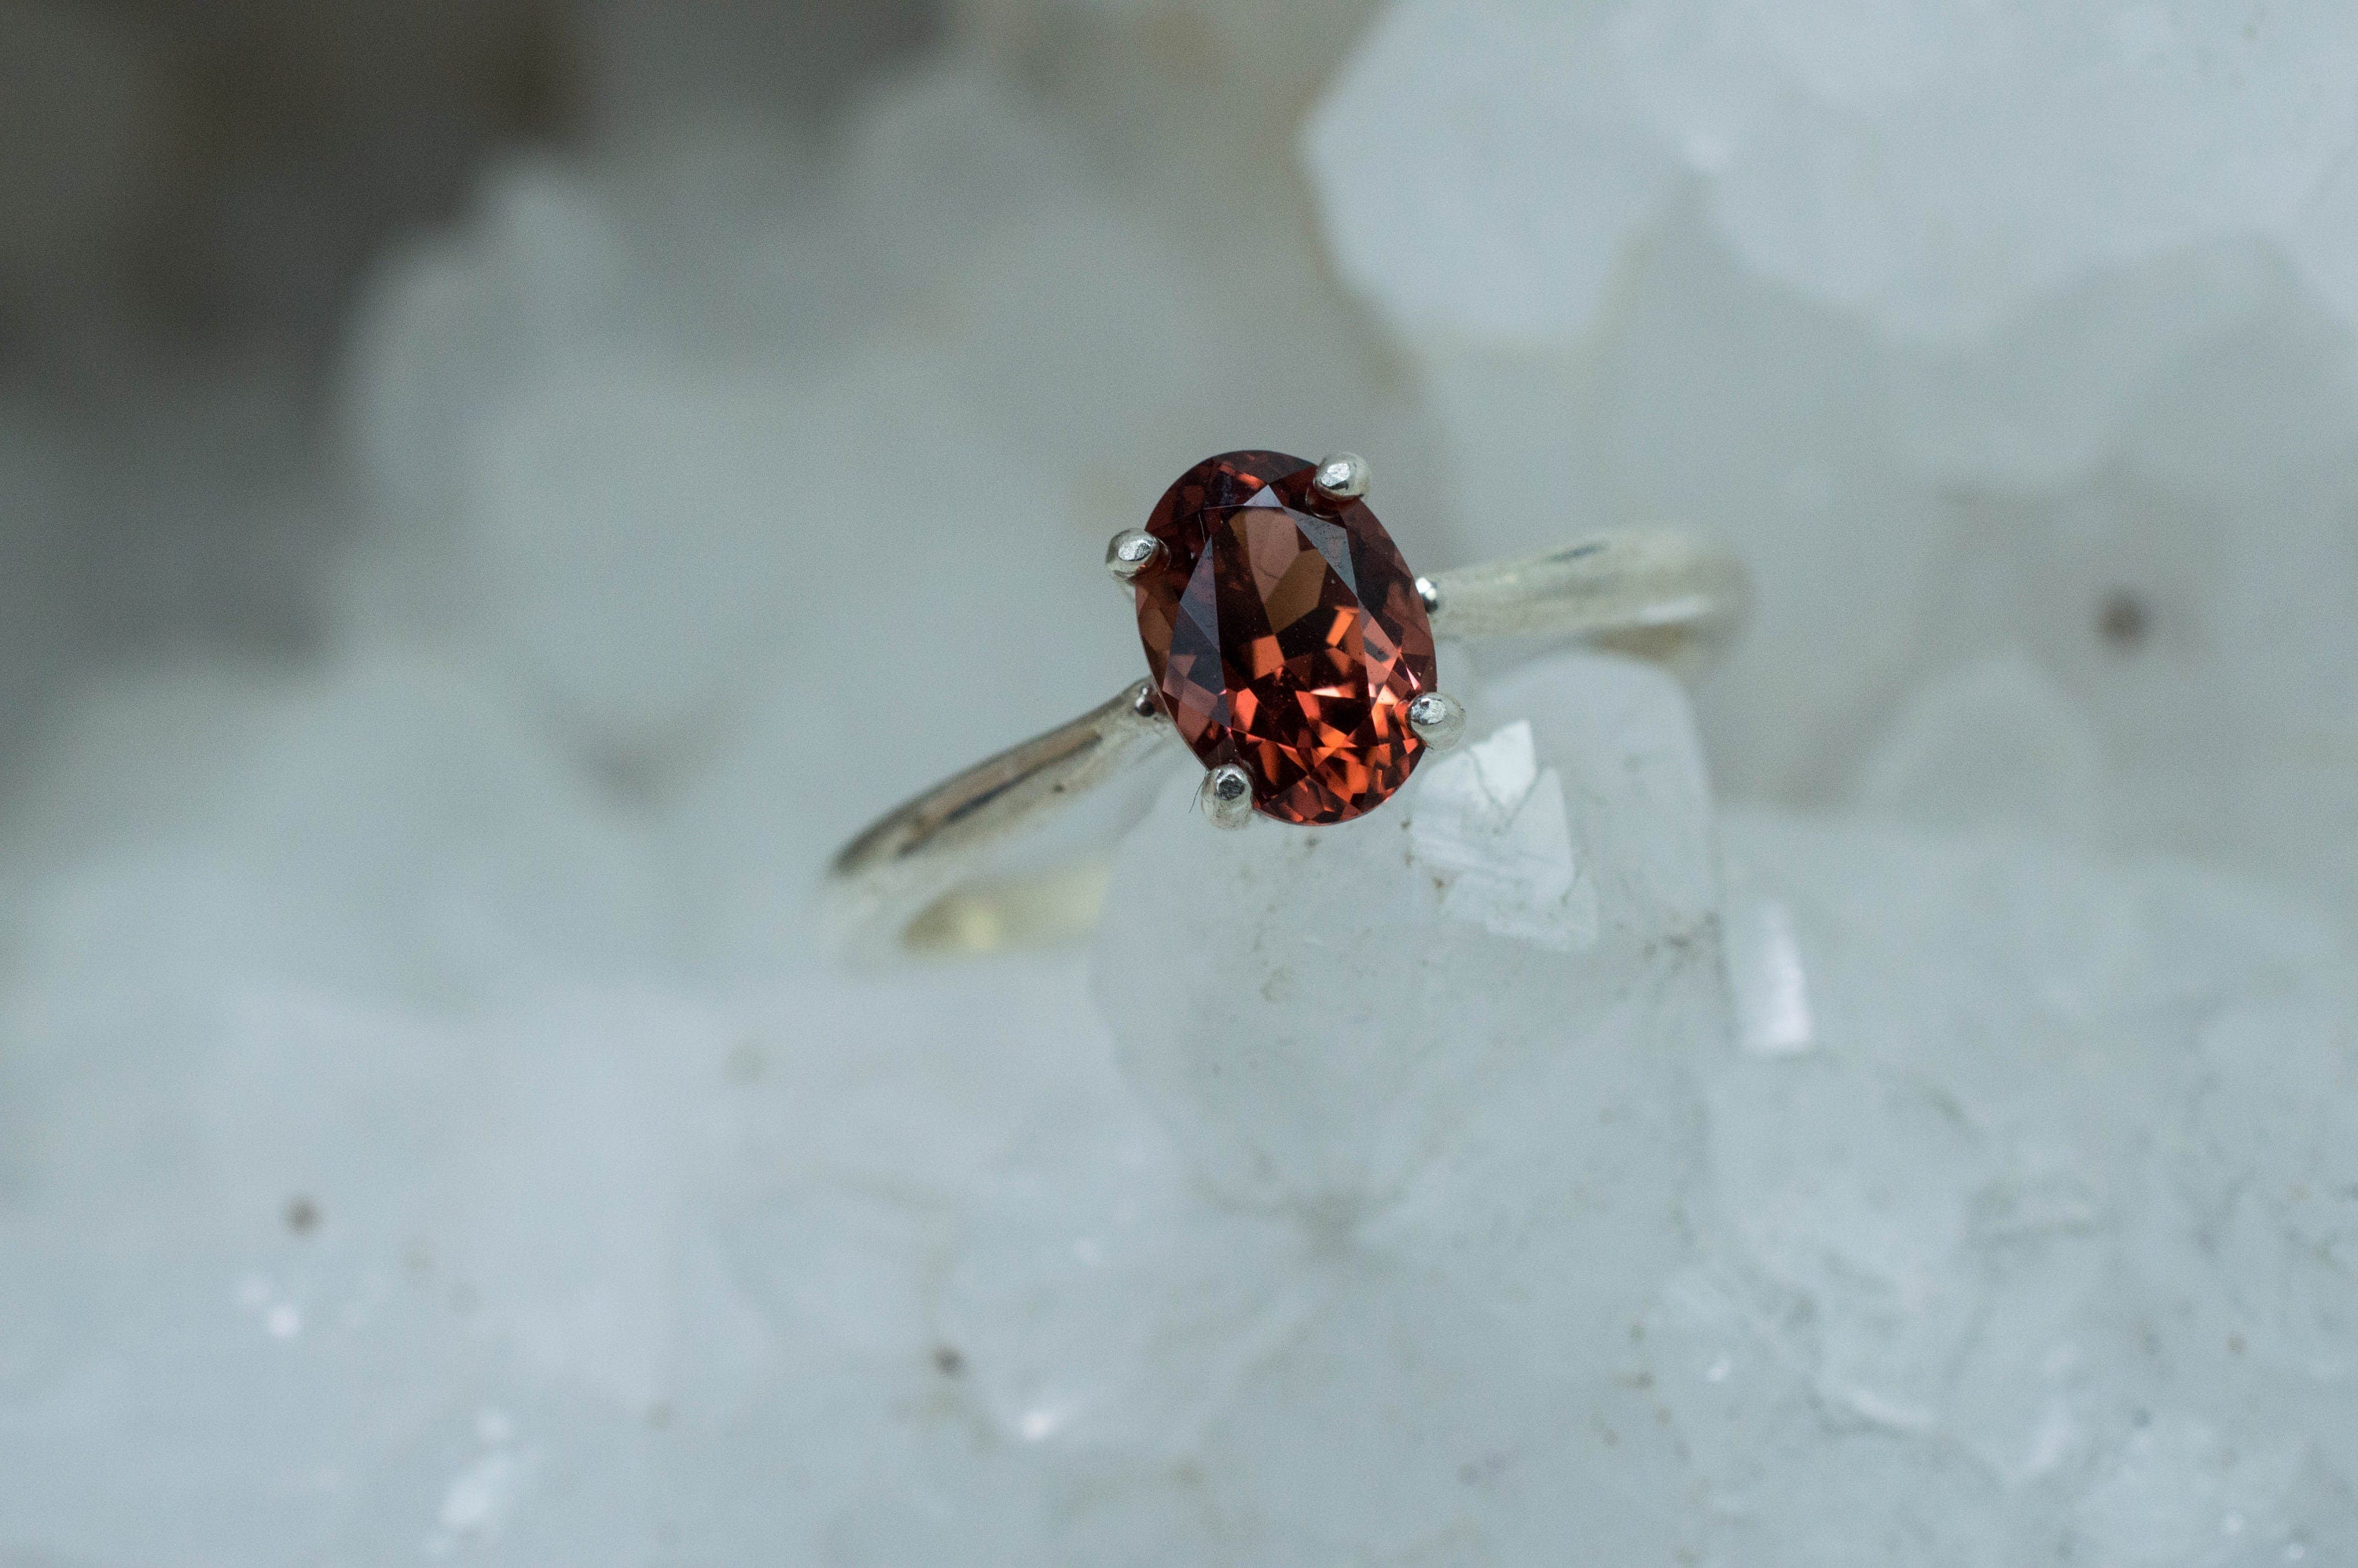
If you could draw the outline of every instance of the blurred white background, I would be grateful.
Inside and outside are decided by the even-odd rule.
[[[1705,0],[0,0],[0,1563],[53,1568],[334,1563],[2082,1564],[2202,1568],[2358,1562],[2358,1075],[2348,940],[2358,887],[2358,19],[2329,6]],[[1505,813],[1479,854],[1562,877],[1417,903],[1378,831],[1210,839],[1172,795],[1125,847],[1099,949],[851,979],[816,950],[809,883],[846,832],[943,772],[1105,698],[1141,657],[1099,551],[1197,458],[1240,446],[1368,454],[1383,519],[1420,570],[1665,521],[1723,538],[1759,584],[1750,636],[1695,693],[1606,660],[1467,674],[1488,783],[1437,769],[1399,817],[1412,871],[1444,814]]]

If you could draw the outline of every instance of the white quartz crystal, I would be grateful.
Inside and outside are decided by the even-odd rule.
[[[960,49],[872,93],[822,143],[737,127],[495,172],[465,218],[383,266],[351,335],[338,419],[367,504],[314,652],[104,671],[55,706],[0,797],[0,1563],[91,1563],[1474,1565],[1757,1568],[2255,1568],[2358,1562],[2357,789],[2358,414],[2335,237],[2353,115],[2340,16],[2031,7],[1398,5],[1354,51],[1354,5],[963,3]],[[1468,736],[1361,822],[1214,833],[1176,752],[1118,858],[1095,947],[855,979],[818,966],[804,901],[830,847],[891,800],[1135,678],[1130,609],[1097,568],[1102,540],[1205,451],[1264,443],[1370,453],[1380,511],[1420,570],[1604,524],[1676,519],[1725,535],[1758,579],[1758,624],[1696,702],[1662,673],[1595,654],[1441,665]],[[54,561],[5,573],[0,643],[61,660],[71,601]],[[64,516],[82,481],[28,416],[0,416],[0,488]]]
[[[1062,959],[856,981],[802,968],[715,987],[677,966],[701,941],[642,880],[667,830],[564,784],[559,753],[449,663],[367,661],[315,681],[125,687],[89,709],[37,797],[50,828],[7,849],[13,925],[0,1018],[8,1159],[0,1247],[0,1539],[11,1552],[118,1562],[302,1560],[1016,1562],[1681,1561],[1776,1564],[2331,1562],[2351,1533],[2349,1170],[2358,1103],[2339,939],[2303,911],[2184,868],[2114,868],[2025,843],[1736,814],[1724,854],[1685,699],[1667,676],[1609,658],[1558,657],[1466,692],[1475,735],[1382,813],[1338,829],[1212,832],[1176,785],[1125,847],[1089,981]],[[140,719],[164,702],[212,713],[198,749]],[[74,810],[86,787],[119,778],[112,834]]]
[[[2090,276],[2223,238],[2261,235],[2281,243],[2344,308],[2350,198],[2343,165],[2358,141],[2358,113],[2336,89],[2358,57],[2358,30],[2331,12],[2255,18],[2234,10],[2126,8],[2092,4],[1979,9],[1925,0],[1866,10],[1838,5],[1757,6],[1739,0],[1625,0],[1599,6],[1504,4],[1498,0],[1403,0],[1374,29],[1312,129],[1314,158],[1331,174],[1329,214],[1344,260],[1357,279],[1408,318],[1517,334],[1587,326],[1613,272],[1644,229],[1691,186],[1747,265],[1896,331],[1943,339],[1985,329],[2028,301]],[[1498,287],[1467,291],[1469,269]]]
[[[1950,825],[1965,810],[1937,747],[2038,753],[2011,798],[1974,806],[2085,843],[2214,856],[2358,912],[2347,779],[2358,655],[2346,607],[2358,584],[2346,519],[2358,413],[2344,199],[2358,114],[2335,89],[2358,42],[2346,16],[2095,5],[1857,7],[1627,0],[1592,6],[1403,0],[1382,12],[1308,120],[1301,143],[1337,270],[1401,337],[1445,433],[1454,516],[1477,553],[1541,546],[1583,527],[1680,522],[1721,535],[1747,558],[1761,589],[1756,625],[1703,707],[1718,776],[1734,793],[1823,807],[1854,800]]]
[[[1350,1216],[1388,1199],[1487,1099],[1576,1043],[1626,1032],[1628,1007],[1715,987],[1708,939],[1709,834],[1694,819],[1706,797],[1692,728],[1665,676],[1606,665],[1593,678],[1554,681],[1555,701],[1432,765],[1399,809],[1332,828],[1289,831],[1266,822],[1207,842],[1186,781],[1176,782],[1124,850],[1098,950],[1097,993],[1119,1037],[1124,1064],[1216,1187],[1245,1204]],[[1184,935],[1149,939],[1158,909],[1245,911],[1245,917],[1191,923]],[[1556,994],[1548,1030],[1538,1035],[1512,999],[1524,991]],[[1132,1005],[1135,975],[1151,974],[1159,1005]]]
[[[1571,841],[1561,773],[1538,770],[1530,721],[1519,720],[1462,753],[1433,762],[1420,786],[1418,810],[1409,826],[1412,856],[1447,881],[1439,910],[1444,918],[1478,924],[1494,935],[1517,937],[1567,951],[1593,945],[1599,936],[1596,891]]]
[[[2071,842],[2095,838],[2104,783],[2104,756],[2089,721],[2036,665],[2018,653],[1973,664],[1920,691],[1866,761],[1855,786],[1855,804],[1868,813],[1896,816],[1950,828],[2009,828]]]

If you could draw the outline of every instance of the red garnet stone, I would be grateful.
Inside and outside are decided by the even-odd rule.
[[[1163,495],[1146,527],[1163,549],[1134,580],[1141,640],[1163,706],[1206,768],[1235,762],[1251,776],[1257,809],[1280,820],[1306,825],[1348,821],[1379,806],[1407,781],[1424,747],[1409,725],[1409,704],[1435,683],[1434,647],[1427,612],[1398,548],[1364,502],[1330,497],[1314,488],[1314,464],[1270,451],[1238,451],[1209,459],[1188,470]]]

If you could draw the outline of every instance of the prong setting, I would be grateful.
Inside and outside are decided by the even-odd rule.
[[[1163,542],[1143,530],[1128,529],[1116,534],[1109,542],[1106,555],[1106,568],[1117,580],[1126,585],[1130,584],[1159,557],[1163,549]]]
[[[1341,452],[1328,455],[1318,464],[1312,481],[1314,489],[1331,500],[1354,501],[1364,498],[1368,492],[1370,480],[1369,468],[1365,459],[1354,453]]]
[[[1408,719],[1411,729],[1428,745],[1436,750],[1445,750],[1455,747],[1463,740],[1466,723],[1466,708],[1456,699],[1440,692],[1427,692],[1417,697],[1409,704]]]
[[[1428,615],[1439,612],[1442,602],[1442,594],[1436,583],[1430,577],[1419,576],[1414,579],[1413,588]]]
[[[1198,803],[1207,818],[1217,827],[1227,829],[1241,828],[1250,821],[1254,808],[1251,780],[1245,769],[1236,763],[1225,763],[1208,770],[1198,793]]]

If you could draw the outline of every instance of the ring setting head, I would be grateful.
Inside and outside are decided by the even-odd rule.
[[[1357,454],[1343,452],[1329,455],[1317,463],[1312,485],[1322,495],[1331,499],[1350,501],[1363,499],[1369,490],[1370,473],[1367,460]]]
[[[1151,534],[1140,529],[1128,529],[1116,534],[1109,543],[1106,557],[1107,569],[1119,580],[1126,584],[1133,581],[1152,564],[1163,552],[1163,544]]]
[[[1462,741],[1466,725],[1466,709],[1456,699],[1440,692],[1426,692],[1414,698],[1409,705],[1408,719],[1412,729],[1430,746],[1436,750],[1449,750]]]
[[[1412,722],[1409,707],[1435,686],[1433,638],[1424,599],[1396,546],[1364,500],[1368,475],[1365,460],[1341,453],[1316,463],[1271,450],[1228,452],[1195,465],[1168,489],[1142,529],[1117,535],[1108,563],[1136,592],[1140,631],[1152,681],[1169,720],[1212,776],[1235,769],[1241,785],[1222,797],[1202,796],[1207,815],[1221,822],[1253,813],[1302,826],[1346,822],[1372,810],[1404,784],[1431,740]]]
[[[1245,769],[1236,763],[1225,763],[1207,771],[1198,791],[1198,802],[1206,816],[1216,827],[1230,829],[1245,827],[1254,815],[1252,780]]]

